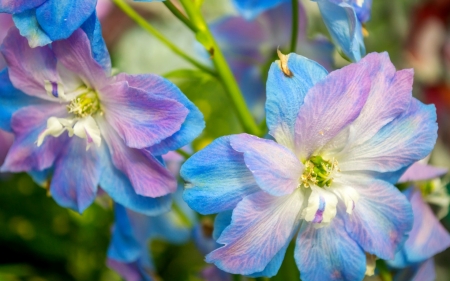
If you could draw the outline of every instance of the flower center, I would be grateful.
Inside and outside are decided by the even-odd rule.
[[[73,114],[79,118],[83,118],[94,114],[100,111],[100,105],[98,97],[95,91],[91,89],[86,89],[85,92],[79,95],[71,101],[67,108],[68,112]]]
[[[321,156],[313,156],[304,163],[305,168],[303,173],[301,177],[301,183],[304,187],[308,188],[312,185],[322,187],[326,186],[329,187],[333,180],[332,173],[339,170],[338,166],[338,162],[334,159],[328,160],[323,159]]]

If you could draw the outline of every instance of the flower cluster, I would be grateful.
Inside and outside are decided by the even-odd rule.
[[[352,63],[335,70],[333,44],[323,37],[308,38],[306,8],[296,0],[256,1],[232,0],[238,15],[226,16],[207,25],[199,11],[203,1],[180,0],[181,6],[166,0],[167,8],[186,25],[205,48],[202,62],[190,56],[164,38],[123,0],[113,1],[137,22],[206,74],[228,93],[243,127],[241,131],[199,144],[194,142],[205,127],[202,111],[179,88],[169,80],[154,74],[134,75],[113,71],[97,13],[97,0],[0,0],[0,154],[1,172],[25,172],[48,189],[48,194],[61,206],[82,213],[97,200],[109,200],[115,217],[106,263],[128,281],[157,280],[157,267],[148,249],[149,242],[158,239],[178,244],[193,240],[198,251],[213,265],[199,270],[197,276],[209,280],[231,280],[231,273],[255,278],[276,276],[279,272],[289,247],[295,247],[293,257],[304,281],[327,280],[362,280],[383,270],[393,270],[396,280],[433,280],[433,256],[450,246],[450,235],[438,221],[448,212],[450,198],[439,179],[448,171],[418,162],[430,155],[437,140],[436,110],[434,105],[427,105],[412,96],[413,69],[397,70],[386,52],[366,54],[364,40],[367,33],[365,24],[370,18],[372,0],[314,0],[338,52]],[[198,105],[207,115],[209,108],[202,99]],[[376,259],[383,260],[381,269],[376,267]],[[428,204],[439,206],[437,215]],[[282,54],[289,44],[290,53]],[[134,1],[141,2],[162,2],[157,0]]]

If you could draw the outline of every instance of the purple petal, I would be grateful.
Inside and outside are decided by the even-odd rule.
[[[142,275],[139,266],[135,263],[128,263],[115,260],[111,258],[107,258],[107,266],[115,271],[119,274],[127,281],[142,281],[143,276]]]
[[[419,162],[416,162],[406,170],[406,171],[397,182],[401,183],[415,181],[430,180],[444,175],[448,172],[448,168],[442,168],[436,167],[429,165],[423,164]]]
[[[73,137],[65,145],[57,159],[55,164],[55,168],[51,182],[50,191],[56,202],[60,205],[77,211],[81,213],[93,202],[96,196],[102,166],[96,146],[91,147],[87,152],[85,140],[77,137]]]
[[[436,111],[434,105],[425,105],[413,98],[408,109],[402,115],[386,125],[377,132],[374,136],[364,143],[358,146],[352,148],[335,157],[339,160],[340,169],[344,171],[368,170],[380,172],[387,172],[396,171],[426,157],[431,151],[434,146],[437,136]]]
[[[175,100],[152,94],[140,89],[131,87],[125,82],[119,82],[107,86],[100,90],[105,113],[105,117],[109,124],[116,130],[127,146],[134,148],[145,148],[156,144],[179,131],[189,112],[187,108],[182,104]]]
[[[434,260],[432,257],[424,262],[417,264],[412,265],[399,271],[394,277],[394,281],[436,281],[436,276]]]
[[[46,169],[53,165],[54,161],[67,141],[67,135],[64,134],[57,138],[48,136],[39,148],[36,144],[39,134],[43,132],[46,128],[48,118],[54,116],[58,117],[63,116],[67,112],[64,105],[52,104],[50,105],[40,105],[25,107],[18,110],[13,116],[11,126],[15,135],[15,140],[9,152],[1,169],[2,171],[17,172],[34,170],[39,171]]]
[[[267,140],[246,134],[241,134],[230,137],[233,149],[244,154],[244,160],[248,168],[252,172],[259,187],[270,194],[276,196],[280,196],[290,194],[299,186],[299,179],[303,171],[303,165],[291,151],[271,140]]]
[[[356,178],[351,185],[360,195],[352,214],[345,216],[345,226],[350,236],[367,252],[375,255],[383,259],[393,259],[395,253],[405,240],[408,232],[412,229],[413,220],[413,216],[410,204],[404,195],[400,193],[397,188],[387,182],[365,178]]]
[[[301,160],[305,160],[331,140],[341,131],[355,120],[359,115],[366,102],[368,96],[370,92],[371,81],[364,64],[356,63],[330,73],[327,77],[313,86],[308,92],[305,98],[304,103],[300,108],[295,125],[295,140],[296,150]]]
[[[352,134],[349,141],[352,145],[360,144],[371,138],[385,125],[406,111],[410,104],[412,95],[413,70],[406,70],[396,71],[394,66],[391,62],[388,55],[385,51],[384,53],[370,53],[358,63],[367,69],[371,80],[371,86],[369,96],[366,103],[359,116],[352,124]]]
[[[301,193],[297,192],[283,197],[275,197],[261,191],[244,198],[236,207],[233,212],[231,224],[223,231],[217,242],[225,245],[211,253],[206,258],[207,262],[215,263],[221,269],[228,272],[246,275],[258,272],[263,271],[276,254],[289,242],[289,238],[295,230],[298,221],[296,219],[301,207],[303,199]]]
[[[43,3],[48,0],[0,0],[0,13],[6,13],[13,14],[23,12],[23,11],[37,7]]]
[[[60,40],[53,42],[52,47],[58,61],[60,63],[69,70],[79,75],[85,84],[96,90],[100,90],[107,82],[106,78],[108,74],[97,61],[93,58],[89,38],[83,30],[78,29],[68,38],[64,40]]]
[[[211,214],[233,209],[240,200],[245,196],[260,190],[254,179],[254,177],[245,164],[243,155],[232,148],[230,144],[230,137],[226,136],[217,139],[205,148],[192,156],[183,164],[180,173],[187,184],[183,196],[184,199],[192,209],[203,214]]]
[[[295,260],[300,271],[302,280],[327,280],[331,281],[350,280],[362,280],[366,270],[366,264],[364,251],[360,247],[345,231],[344,224],[341,217],[337,216],[332,220],[331,224],[322,228],[315,228],[313,224],[304,223],[297,238],[295,252]]]
[[[423,199],[420,191],[415,189],[412,192],[410,200],[412,207],[414,218],[414,223],[408,239],[406,241],[402,250],[405,254],[408,262],[413,263],[421,262],[432,257],[450,247],[450,235],[446,229],[442,226],[430,207]]]
[[[48,100],[52,100],[52,98],[47,95],[45,88],[45,81],[58,82],[59,78],[56,69],[56,59],[52,51],[49,46],[32,48],[28,44],[27,39],[21,36],[16,28],[11,28],[2,45],[2,52],[8,65],[9,76],[14,86],[26,94]]]
[[[163,196],[176,191],[177,183],[174,177],[157,159],[145,150],[141,150],[127,147],[118,135],[106,122],[103,118],[100,117],[95,119],[98,123],[112,156],[114,165],[128,177],[132,184],[137,194],[144,196],[154,197],[152,198]]]
[[[205,125],[202,114],[196,106],[173,84],[169,81],[159,76],[150,74],[138,75],[119,74],[116,77],[118,81],[127,81],[130,87],[137,88],[151,94],[162,98],[166,98],[174,100],[182,104],[189,112],[180,129],[169,137],[147,149],[154,155],[161,155],[166,153],[171,150],[175,150],[184,146],[192,142],[202,131]]]
[[[0,165],[2,165],[9,149],[11,146],[13,142],[14,138],[13,134],[0,130]]]

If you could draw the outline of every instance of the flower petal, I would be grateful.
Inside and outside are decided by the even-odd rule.
[[[302,160],[306,160],[316,151],[321,148],[341,132],[346,127],[352,123],[359,115],[366,102],[368,96],[370,92],[371,82],[370,78],[363,64],[352,64],[340,69],[332,72],[324,79],[315,84],[308,92],[304,100],[304,104],[300,108],[295,125],[295,141],[297,156]]]
[[[414,224],[412,229],[402,251],[405,253],[407,261],[410,263],[416,263],[424,261],[428,259],[450,247],[450,235],[446,229],[442,226],[427,203],[425,203],[419,190],[413,189],[410,199],[414,217]]]
[[[48,0],[0,0],[0,13],[8,13],[13,14],[23,12],[23,11],[37,7],[43,3]]]
[[[102,155],[102,160],[105,165],[100,178],[100,187],[116,202],[136,212],[151,216],[159,215],[170,210],[172,199],[171,201],[171,196],[164,196],[156,198],[146,197],[137,194],[128,178],[119,170],[113,165],[113,161],[106,145],[100,146],[103,148]]]
[[[334,1],[328,0],[315,0],[318,4],[322,17],[329,32],[333,40],[342,49],[343,53],[353,61],[359,61],[365,53],[365,49],[362,32],[362,27],[352,6],[343,1],[338,4]]]
[[[412,265],[399,271],[394,277],[394,281],[432,281],[436,280],[436,276],[434,260],[432,257],[424,262],[417,264]]]
[[[429,165],[423,164],[419,162],[415,162],[413,165],[408,168],[398,181],[400,183],[415,181],[431,180],[432,179],[437,178],[444,175],[448,172],[448,168],[442,168],[436,167]]]
[[[295,258],[297,265],[301,273],[301,279],[305,281],[322,280],[338,281],[343,280],[363,280],[366,269],[366,258],[364,252],[356,242],[346,233],[343,222],[341,217],[334,218],[329,226],[321,228],[315,228],[313,224],[304,223],[302,226],[296,241]]]
[[[36,14],[39,24],[48,36],[54,41],[68,38],[72,33],[82,25],[95,10],[97,0],[73,0],[69,1],[53,0],[47,0],[36,9]]]
[[[201,133],[205,126],[203,115],[197,107],[173,84],[169,81],[159,76],[150,74],[138,75],[119,74],[116,77],[118,81],[127,81],[130,87],[137,88],[153,95],[174,100],[182,104],[189,112],[180,129],[171,136],[148,148],[149,151],[154,155],[161,155],[180,148],[190,143]]]
[[[302,194],[298,192],[282,197],[276,197],[261,191],[245,197],[241,202],[239,202],[233,212],[231,224],[223,231],[217,242],[225,245],[206,256],[206,262],[215,263],[217,267],[227,272],[246,275],[258,272],[263,271],[269,263],[282,248],[290,242],[289,238],[296,229],[298,223],[297,216],[299,212],[303,201]]]
[[[136,193],[139,195],[150,197],[160,197],[176,191],[177,187],[176,179],[174,177],[164,165],[159,162],[156,158],[145,150],[141,150],[127,147],[118,135],[107,123],[102,117],[97,117],[96,120],[98,122],[100,129],[109,149],[114,165],[128,177]]]
[[[434,105],[425,105],[413,98],[407,111],[379,130],[377,134],[364,143],[336,156],[339,162],[339,166],[342,171],[370,170],[380,172],[391,172],[396,171],[426,157],[431,151],[434,146],[437,136],[436,111]]]
[[[102,97],[102,104],[104,107],[105,117],[109,124],[116,130],[127,146],[140,149],[152,146],[171,136],[179,131],[189,112],[187,108],[182,104],[175,100],[155,95],[140,89],[131,87],[125,82],[119,82],[107,86],[101,89]]]
[[[274,196],[280,196],[292,193],[299,186],[299,180],[304,168],[302,164],[291,151],[271,140],[266,140],[247,134],[231,135],[230,142],[233,149],[244,154],[244,159],[245,163],[255,178],[255,180],[261,189]]]
[[[286,77],[277,62],[272,63],[268,76],[267,85],[266,117],[268,127],[272,136],[276,139],[278,143],[294,150],[294,129],[299,109],[303,103],[305,95],[312,86],[327,76],[327,71],[317,63],[304,57],[292,53],[288,55],[287,65],[294,77]]]
[[[16,26],[19,30],[21,35],[28,39],[29,46],[33,48],[46,45],[52,42],[48,36],[41,28],[37,20],[36,15],[36,9],[32,9],[13,15],[13,19]]]
[[[351,215],[345,215],[345,226],[350,236],[367,252],[383,259],[393,259],[395,253],[407,237],[407,233],[411,230],[413,223],[413,216],[410,204],[404,195],[399,192],[394,186],[386,182],[362,177],[353,179],[352,187],[359,193],[360,197]]]
[[[354,146],[362,143],[373,137],[382,127],[400,115],[407,110],[410,104],[412,96],[413,70],[406,70],[396,71],[394,66],[391,62],[388,55],[385,51],[384,53],[370,53],[359,62],[366,68],[371,79],[371,86],[369,96],[366,103],[359,116],[351,125],[351,134],[349,138],[350,145]]]
[[[66,143],[67,136],[62,134],[59,138],[48,137],[39,148],[36,144],[39,134],[46,130],[47,119],[53,116],[61,116],[67,113],[63,105],[52,104],[46,105],[39,105],[24,107],[15,112],[12,118],[11,126],[15,135],[15,140],[9,152],[1,169],[3,171],[15,172],[28,171],[41,171],[53,165],[54,161]]]
[[[83,24],[81,28],[86,34],[88,36],[92,51],[93,58],[102,66],[106,73],[111,73],[111,61],[110,56],[102,35],[102,30],[99,19],[98,19],[95,11]],[[105,2],[100,0],[98,5],[101,5],[100,2]],[[106,1],[107,5],[111,3]]]
[[[66,144],[62,150],[55,163],[55,168],[51,182],[50,191],[56,202],[60,205],[64,207],[70,208],[81,213],[94,201],[97,193],[97,188],[99,181],[102,168],[98,150],[94,146],[90,150],[86,151],[86,145],[83,139],[77,137],[73,137]]]
[[[240,200],[245,196],[260,190],[251,173],[245,164],[243,155],[232,148],[230,144],[230,137],[226,136],[217,139],[205,148],[192,156],[185,162],[181,168],[180,174],[186,182],[186,187],[183,197],[190,207],[201,214],[211,214],[233,209]]]
[[[20,36],[19,31],[15,28],[11,28],[7,36],[4,40],[1,50],[8,65],[9,76],[13,85],[18,89],[28,95],[37,97],[48,100],[55,100],[55,98],[48,96],[45,87],[45,81],[58,82],[58,76],[56,70],[56,59],[52,51],[48,46],[42,47],[30,48],[27,41],[24,37]]]
[[[88,35],[82,29],[77,29],[69,38],[53,42],[52,47],[59,64],[60,63],[69,70],[79,75],[85,84],[98,91],[107,83],[106,77],[109,75],[108,70],[105,71],[102,67],[93,57],[91,46]]]
[[[9,78],[8,70],[4,68],[4,70],[0,72],[0,102],[2,109],[0,112],[0,129],[10,132],[12,132],[11,121],[13,113],[23,107],[27,106],[31,104],[36,105],[43,103],[43,101],[34,97],[26,95],[19,90],[14,87],[11,82]]]

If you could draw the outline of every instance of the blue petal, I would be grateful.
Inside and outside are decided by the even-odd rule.
[[[29,96],[18,90],[13,86],[9,78],[7,69],[0,72],[0,102],[1,106],[0,115],[0,129],[10,132],[12,132],[11,124],[11,119],[14,112],[23,107],[33,104],[37,104],[42,103],[42,100]]]
[[[44,46],[52,42],[52,41],[45,32],[45,31],[41,29],[36,17],[36,9],[31,9],[25,11],[21,13],[15,14],[13,15],[13,19],[16,26],[19,30],[21,35],[27,38],[29,44],[32,48],[40,46]]]
[[[240,200],[245,196],[259,190],[251,172],[247,168],[242,154],[234,150],[230,145],[230,136],[218,138],[205,148],[195,154],[187,160],[181,168],[180,174],[187,183],[183,198],[191,208],[203,214],[211,214],[233,209]]]
[[[297,115],[302,104],[305,96],[308,90],[319,81],[326,77],[328,73],[322,66],[315,62],[297,54],[291,53],[287,62],[288,67],[293,74],[293,78],[285,76],[277,62],[272,63],[268,76],[267,87],[266,115],[267,123],[270,133],[278,142],[294,151],[294,129]]]
[[[289,2],[292,0],[235,0],[233,1],[234,3],[236,8],[241,15],[245,18],[250,20],[253,19],[263,12],[270,9],[275,7],[285,2]]]
[[[333,40],[341,49],[345,55],[353,61],[359,61],[365,53],[365,48],[363,40],[362,29],[361,23],[360,23],[352,6],[346,3],[337,4],[333,1],[327,0],[316,0],[322,15],[324,22],[328,29]]]
[[[33,180],[35,182],[39,185],[44,186],[50,178],[52,171],[51,169],[45,169],[47,170],[39,171],[29,171],[28,173]]]
[[[43,3],[48,0],[0,0],[0,13],[6,13],[13,14],[20,13],[27,10],[37,7]]]
[[[102,31],[101,27],[100,22],[97,17],[96,12],[94,12],[83,24],[81,27],[88,37],[91,45],[91,50],[93,57],[102,67],[107,73],[111,73],[111,59],[102,35]]]
[[[55,163],[55,170],[51,182],[50,191],[55,200],[60,205],[64,207],[70,208],[81,213],[93,202],[96,196],[101,170],[101,163],[98,148],[93,146],[86,152],[86,140],[76,137],[72,137],[65,145],[58,157]]]
[[[77,29],[92,15],[95,10],[97,0],[48,0],[36,9],[36,14],[37,20],[42,28],[52,41],[54,41],[68,38],[73,32]]]
[[[362,280],[365,274],[366,268],[365,256],[364,252],[356,242],[349,236],[345,230],[342,219],[338,216],[332,220],[331,224],[322,228],[316,229],[313,224],[307,223],[303,224],[297,239],[295,251],[295,259],[298,267],[301,273],[301,280],[306,281],[325,280],[329,281],[348,280]]]
[[[110,244],[108,251],[108,257],[118,261],[125,262],[132,262],[138,259],[141,254],[143,250],[141,241],[138,240],[136,236],[129,217],[127,213],[126,208],[119,204],[114,205],[115,220],[115,224],[113,229],[112,236]]]
[[[232,218],[232,210],[227,210],[229,211],[225,211],[218,214],[217,215],[214,222],[214,228],[212,236],[213,236],[213,239],[217,240],[220,236],[225,228],[230,225]]]
[[[126,176],[113,165],[110,153],[106,147],[106,144],[101,146],[105,149],[102,153],[102,160],[105,164],[100,180],[100,187],[107,192],[110,197],[116,202],[134,211],[152,216],[166,212],[170,209],[171,203],[171,196],[164,196],[156,198],[146,197],[137,194]]]

